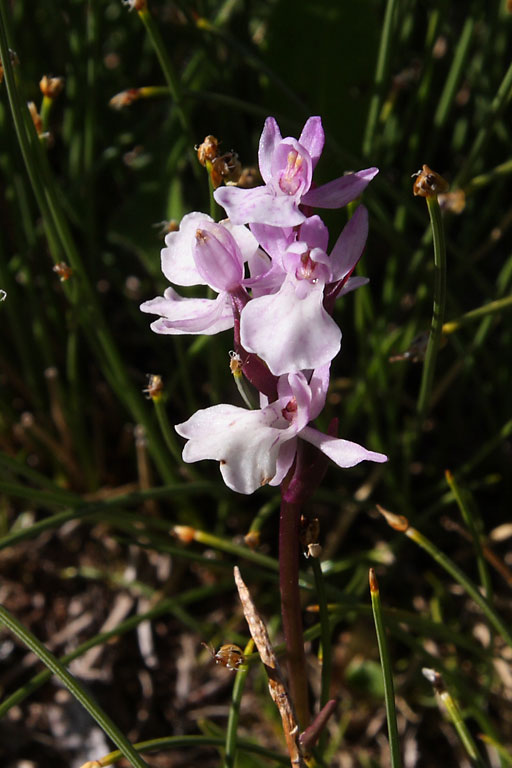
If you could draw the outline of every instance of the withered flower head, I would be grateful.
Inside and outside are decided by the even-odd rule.
[[[218,156],[219,140],[212,135],[208,135],[200,145],[196,145],[195,149],[197,152],[198,159],[201,165],[206,166],[207,162],[211,162]]]
[[[114,95],[110,100],[109,105],[111,108],[119,110],[130,105],[139,98],[140,92],[140,88],[131,88]]]
[[[64,77],[49,77],[45,75],[41,79],[39,84],[42,94],[46,97],[53,100],[60,94],[63,89],[64,85]]]
[[[421,170],[414,174],[415,180],[413,187],[413,193],[415,196],[430,197],[435,197],[441,193],[445,193],[449,190],[449,185],[447,181],[437,173],[424,164]]]

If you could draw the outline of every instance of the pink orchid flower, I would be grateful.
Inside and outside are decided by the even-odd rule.
[[[312,444],[339,466],[343,468],[351,467],[365,460],[381,463],[387,461],[386,455],[368,450],[356,443],[329,436],[307,425],[318,416],[323,407],[329,380],[329,365],[313,371],[309,383],[303,372],[281,376],[278,383],[278,400],[266,405],[256,411],[225,404],[217,405],[198,411],[185,422],[175,426],[178,434],[188,440],[183,451],[183,460],[189,463],[206,459],[219,461],[221,474],[226,485],[237,493],[250,494],[265,484],[276,486],[282,482],[292,465],[296,454],[298,437]]]
[[[324,133],[320,116],[313,116],[308,119],[298,140],[292,137],[282,138],[278,124],[272,116],[266,119],[259,146],[259,167],[265,185],[250,189],[245,189],[229,186],[218,188],[214,194],[215,200],[224,207],[231,221],[235,224],[258,223],[280,227],[292,227],[302,223],[307,218],[298,206],[303,205],[324,208],[339,208],[358,197],[379,170],[373,167],[343,176],[319,187],[311,189],[313,171],[324,147]]]

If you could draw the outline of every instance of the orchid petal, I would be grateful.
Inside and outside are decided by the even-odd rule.
[[[140,307],[141,311],[161,315],[160,319],[153,322],[150,327],[155,333],[176,335],[183,334],[199,334],[212,335],[232,327],[234,323],[231,303],[227,294],[221,292],[216,299],[203,299],[185,298],[178,295],[172,288],[167,288],[163,296],[144,302]]]
[[[297,448],[297,438],[293,438],[281,444],[276,465],[276,473],[268,485],[275,486],[280,485],[288,473],[294,461]]]
[[[323,307],[323,285],[310,285],[310,292],[302,299],[297,299],[293,282],[287,280],[277,294],[255,298],[244,307],[241,316],[241,342],[244,348],[257,354],[265,360],[274,375],[320,367],[333,359],[340,349],[341,331]]]
[[[366,208],[361,205],[357,209],[342,231],[330,255],[331,261],[332,281],[340,280],[350,274],[359,260],[365,246],[368,233],[368,213]]]
[[[251,189],[243,189],[235,187],[219,187],[214,193],[214,197],[217,203],[224,207],[231,221],[236,224],[243,224],[255,222],[277,226],[292,227],[303,222],[306,216],[298,210],[298,201],[292,196],[283,194],[277,195],[269,186],[261,186]]]
[[[318,116],[312,116],[306,122],[298,141],[308,152],[312,161],[312,167],[314,169],[323,150],[325,139],[321,118]]]
[[[330,378],[330,362],[325,365],[315,369],[312,374],[309,384],[312,396],[310,406],[310,420],[316,419],[322,410],[325,404]]]
[[[326,435],[311,427],[305,427],[300,434],[301,438],[314,445],[339,466],[343,468],[348,468],[356,465],[362,461],[373,461],[379,463],[386,462],[389,458],[383,454],[371,451],[356,443],[349,441],[336,438]]]
[[[240,493],[249,494],[272,480],[276,473],[277,460],[281,443],[293,438],[295,433],[286,428],[278,428],[287,422],[280,414],[278,404],[274,404],[260,411],[251,411],[234,406],[221,404],[197,412],[184,423],[176,425],[175,430],[188,441],[183,450],[183,460],[188,463],[210,458],[220,462],[220,471],[227,486]]]
[[[318,215],[314,215],[310,217],[301,225],[299,235],[299,240],[307,243],[309,248],[318,248],[325,252],[327,251],[329,235],[327,227]]]
[[[354,173],[348,174],[319,187],[309,190],[302,198],[301,203],[309,206],[332,209],[342,207],[346,205],[360,195],[364,190],[370,181],[379,173],[377,168],[372,167]]]
[[[279,127],[274,117],[268,117],[265,122],[263,130],[260,138],[258,155],[259,167],[261,175],[265,183],[269,183],[271,176],[271,169],[272,157],[275,149],[282,139]]]
[[[169,281],[177,285],[185,286],[202,285],[206,284],[197,269],[194,259],[193,251],[195,244],[195,234],[197,229],[204,225],[213,221],[211,217],[205,214],[197,212],[193,212],[184,216],[180,223],[179,231],[168,233],[165,239],[166,246],[161,252],[161,260],[162,272]]]

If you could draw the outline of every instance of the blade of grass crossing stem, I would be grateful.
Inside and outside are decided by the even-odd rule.
[[[425,677],[433,686],[437,698],[442,702],[462,744],[473,764],[479,768],[485,768],[485,764],[482,759],[477,749],[474,741],[464,721],[459,707],[456,701],[446,687],[442,677],[439,673],[432,669],[425,668],[422,670]]]
[[[236,671],[236,677],[233,687],[232,700],[229,712],[225,746],[225,768],[234,768],[236,761],[236,753],[238,745],[237,733],[241,702],[242,697],[249,668],[248,664],[242,664]],[[254,640],[250,639],[244,650],[244,654],[249,654],[253,652],[254,644]]]
[[[135,768],[148,768],[147,764],[140,756],[124,735],[109,717],[57,659],[54,655],[50,653],[42,643],[2,606],[0,606],[0,622],[4,623],[11,632],[22,642],[52,671],[95,720],[105,733],[118,747],[121,753],[131,764]]]
[[[430,334],[422,373],[422,377],[417,407],[418,416],[421,424],[424,419],[428,410],[433,383],[438,352],[440,345],[445,311],[446,297],[446,251],[443,222],[440,207],[436,196],[426,198],[431,223],[434,247],[434,288],[433,309]]]
[[[224,743],[223,737],[199,735],[189,735],[187,736],[175,736],[159,738],[135,744],[135,748],[141,752],[151,752],[156,750],[207,747],[221,747]],[[244,740],[237,743],[240,751],[265,757],[281,765],[290,765],[289,756],[280,755],[273,751]],[[96,761],[98,768],[105,768],[118,762],[122,755],[120,751],[115,751],[103,757]],[[91,765],[96,768],[96,762]],[[81,767],[86,768],[89,764]]]
[[[482,550],[482,545],[479,533],[472,514],[464,494],[453,474],[448,469],[445,473],[446,480],[453,493],[463,519],[472,536],[474,544],[481,583],[484,589],[486,598],[491,601],[492,591],[492,585],[489,573]]]
[[[383,618],[378,584],[373,567],[369,572],[369,581],[372,607],[378,643],[380,657],[383,676],[385,701],[391,757],[391,768],[398,768],[402,766],[396,716],[393,681],[386,635]]]
[[[460,186],[464,186],[473,172],[473,165],[479,156],[483,156],[483,149],[490,137],[495,123],[508,103],[510,95],[512,91],[512,62],[505,75],[491,104],[486,118],[483,125],[479,131],[470,150],[466,155],[466,159],[457,177],[453,183],[453,188]]]
[[[439,548],[416,529],[412,527],[406,517],[393,513],[376,504],[377,509],[384,517],[391,528],[403,533],[429,554],[455,581],[459,583],[480,608],[491,624],[512,649],[512,634],[509,629],[486,598],[481,593],[477,586],[463,573],[455,563],[442,552]]]
[[[397,4],[397,0],[388,0],[386,8],[375,73],[373,94],[371,99],[370,104],[362,151],[364,156],[368,156],[371,152],[374,137],[383,95],[383,91],[388,70],[392,47],[391,43],[392,41],[393,21]]]
[[[135,615],[118,624],[114,629],[101,632],[77,646],[74,650],[63,656],[58,660],[62,665],[66,665],[83,655],[90,649],[106,643],[112,638],[121,636],[135,628],[144,621],[149,621],[169,612],[174,605],[185,605],[229,591],[232,587],[232,580],[221,582],[214,587],[205,587],[194,588],[182,593],[174,598],[167,598],[159,602],[146,612]],[[4,716],[12,706],[19,704],[51,678],[52,672],[48,669],[40,672],[6,698],[0,704],[0,719]]]
[[[512,648],[512,634],[506,625],[496,612],[493,607],[483,596],[476,585],[441,551],[429,540],[414,528],[410,528],[406,531],[406,535],[431,555],[466,591],[479,606],[492,625],[501,635],[508,645]]]

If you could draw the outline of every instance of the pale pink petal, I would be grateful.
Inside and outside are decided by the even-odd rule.
[[[318,248],[325,252],[328,246],[329,234],[327,227],[318,215],[314,215],[307,218],[305,222],[301,225],[299,234],[298,236],[300,241],[306,242],[309,248]]]
[[[193,251],[195,244],[195,233],[200,226],[213,221],[211,217],[205,214],[193,211],[182,218],[179,231],[168,233],[165,239],[166,246],[161,252],[161,260],[162,272],[169,281],[177,285],[189,286],[206,284],[197,269],[194,259]]]
[[[301,300],[297,298],[292,280],[286,281],[277,294],[255,298],[244,307],[241,316],[241,342],[245,349],[258,355],[263,358],[274,375],[316,368],[328,363],[340,351],[341,331],[323,307],[323,285],[312,285],[309,294]]]
[[[275,149],[282,139],[278,124],[274,117],[268,117],[265,122],[263,130],[260,138],[258,155],[259,167],[261,175],[265,183],[269,183],[271,176],[271,169],[272,157]]]
[[[350,441],[339,439],[326,435],[311,427],[305,427],[300,434],[301,438],[314,445],[339,466],[343,468],[348,468],[354,466],[362,461],[373,461],[379,463],[386,462],[389,458],[383,454],[367,450],[362,446],[356,443]]]
[[[362,286],[366,285],[370,282],[369,278],[360,276],[349,277],[343,287],[337,295],[339,297],[351,292]]]
[[[330,380],[330,362],[325,365],[315,369],[312,374],[309,384],[312,396],[310,407],[310,420],[316,419],[323,409],[325,402]]]
[[[314,169],[323,150],[325,139],[321,118],[318,116],[312,116],[306,122],[298,141],[308,152],[312,160],[312,167]]]
[[[332,181],[324,185],[308,191],[302,198],[301,203],[309,206],[332,209],[342,207],[346,205],[360,195],[364,190],[370,181],[379,173],[377,168],[372,167],[355,173],[348,174]]]
[[[217,405],[197,412],[187,421],[175,427],[177,433],[188,440],[183,451],[183,458],[187,463],[205,459],[212,459],[220,462],[220,471],[227,486],[239,493],[250,494],[273,479],[276,473],[277,460],[281,443],[294,438],[294,433],[287,428],[286,422],[280,414],[279,406],[277,404],[260,411],[251,411],[229,405]]]
[[[297,448],[297,438],[293,438],[290,440],[281,444],[276,465],[276,473],[269,485],[274,486],[280,485],[286,476],[293,463]]]
[[[366,243],[368,231],[368,213],[365,207],[361,205],[357,209],[342,231],[330,255],[332,275],[332,281],[342,280],[346,275],[351,273],[361,256]]]
[[[236,241],[226,227],[216,223],[207,223],[197,230],[194,251],[194,258],[199,273],[210,287],[217,291],[233,291],[238,287],[243,279],[244,271],[242,255]]]
[[[172,288],[167,288],[163,297],[158,297],[143,303],[140,307],[141,311],[148,313],[161,315],[160,319],[153,322],[150,327],[156,333],[173,335],[188,334],[199,334],[212,335],[232,327],[234,323],[231,303],[228,294],[219,294],[216,299],[203,299],[185,298],[178,295]]]
[[[214,198],[226,211],[231,221],[236,224],[243,224],[255,222],[285,227],[292,227],[303,222],[306,216],[298,210],[298,201],[292,196],[284,194],[276,195],[272,188],[267,186],[261,186],[253,189],[243,189],[235,187],[219,187],[214,193]]]

